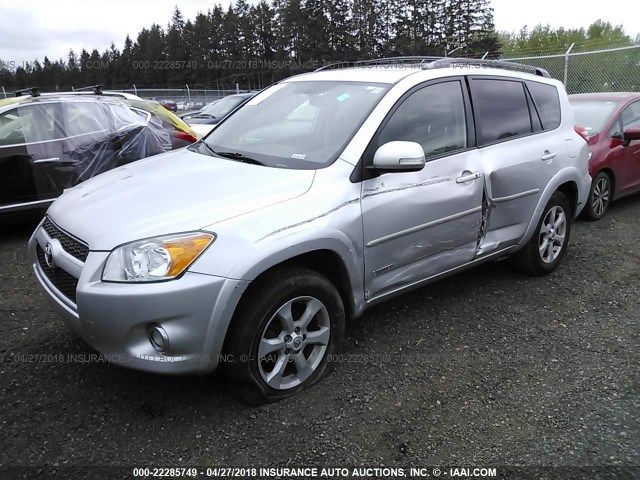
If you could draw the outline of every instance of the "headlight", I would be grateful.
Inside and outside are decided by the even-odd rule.
[[[141,240],[121,246],[111,252],[105,265],[102,275],[102,281],[121,282],[143,282],[169,280],[177,277],[183,273],[215,239],[215,235],[201,232],[193,232],[159,237]]]

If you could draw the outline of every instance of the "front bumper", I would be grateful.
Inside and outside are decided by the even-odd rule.
[[[143,284],[105,283],[100,278],[108,252],[89,252],[84,264],[70,255],[39,225],[29,241],[30,260],[37,279],[62,316],[77,334],[110,361],[126,367],[161,373],[205,373],[214,370],[218,365],[226,331],[236,306],[248,282],[189,272],[179,279],[162,282]],[[53,245],[55,266],[77,279],[75,298],[51,278],[51,272],[38,256],[38,247],[44,250],[47,244]],[[149,339],[150,329],[159,325],[167,334],[169,346],[162,354],[155,349]]]

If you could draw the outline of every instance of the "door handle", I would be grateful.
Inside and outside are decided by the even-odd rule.
[[[556,153],[549,152],[547,149],[542,156],[541,159],[542,161],[546,161],[551,160],[556,157]]]
[[[459,183],[464,183],[476,180],[482,176],[482,172],[476,172],[470,173],[472,172],[465,171],[463,176],[461,176],[456,179],[456,183],[461,184]]]

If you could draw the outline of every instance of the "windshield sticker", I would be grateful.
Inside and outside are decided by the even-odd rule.
[[[381,87],[377,87],[372,89],[372,93],[376,94],[381,92],[382,90],[383,92],[383,88]]]
[[[295,153],[291,155],[291,158],[303,160],[306,159],[307,155],[305,154],[301,154]]]
[[[337,100],[341,102],[346,100],[350,98],[351,96],[347,93],[345,93],[337,97]]]

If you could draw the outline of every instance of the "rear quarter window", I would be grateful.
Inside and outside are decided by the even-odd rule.
[[[494,79],[474,78],[471,82],[471,91],[479,146],[495,143],[514,137],[532,133],[532,127],[529,108],[523,84],[521,81]]]
[[[543,130],[552,130],[560,126],[561,121],[560,104],[558,89],[554,86],[537,82],[529,81],[526,85],[532,97],[542,124]]]

